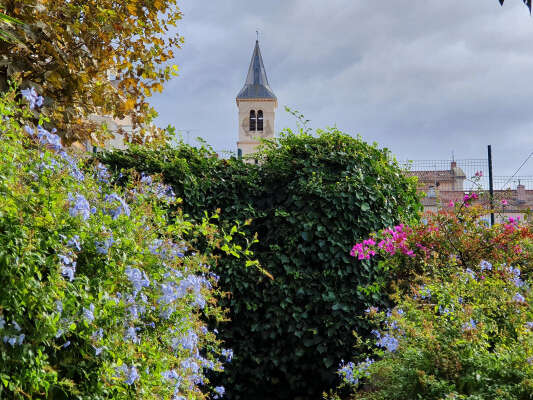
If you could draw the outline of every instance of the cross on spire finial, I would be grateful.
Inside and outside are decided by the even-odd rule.
[[[258,42],[259,40],[259,30],[256,30],[257,40]]]

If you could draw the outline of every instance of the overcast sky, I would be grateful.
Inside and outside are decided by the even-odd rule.
[[[237,111],[235,97],[244,84],[258,28],[261,49],[270,84],[278,99],[276,130],[295,126],[295,119],[284,111],[285,105],[300,111],[310,120],[312,129],[335,125],[345,132],[389,148],[400,159],[450,159],[453,152],[457,159],[486,157],[486,144],[492,144],[495,162],[495,175],[510,175],[533,150],[533,18],[520,0],[507,0],[503,9],[496,0],[224,0],[180,0],[179,5],[184,14],[177,31],[186,39],[183,48],[175,52],[180,74],[167,83],[164,92],[152,100],[160,116],[157,121],[159,126],[173,125],[178,130],[190,130],[190,139],[201,136],[217,150],[235,150],[237,138]],[[528,162],[518,175],[533,175],[533,159]]]

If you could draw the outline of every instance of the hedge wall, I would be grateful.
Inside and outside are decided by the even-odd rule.
[[[164,179],[183,200],[182,209],[193,218],[201,218],[206,213],[221,208],[220,224],[223,229],[233,222],[251,220],[250,224],[243,227],[250,239],[256,232],[259,240],[252,248],[260,263],[275,279],[270,279],[257,269],[244,268],[244,260],[224,256],[219,265],[221,287],[229,293],[224,305],[229,307],[231,321],[218,327],[227,346],[233,348],[236,357],[220,379],[228,390],[229,399],[315,399],[335,384],[335,372],[340,361],[354,356],[353,331],[367,336],[369,327],[361,315],[367,306],[386,302],[386,295],[357,289],[372,284],[377,278],[375,265],[369,261],[356,261],[348,254],[354,242],[381,228],[416,217],[420,208],[413,179],[404,176],[388,151],[343,134],[334,128],[314,134],[284,132],[279,139],[266,143],[258,155],[259,165],[249,164],[237,159],[220,160],[207,148],[198,149],[182,144],[152,150],[139,147],[100,155],[101,160],[116,170],[133,168],[146,173],[161,173]]]

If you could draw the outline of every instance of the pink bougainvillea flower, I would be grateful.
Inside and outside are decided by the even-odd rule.
[[[450,200],[448,204],[449,207],[454,207],[455,204],[454,201]]]
[[[509,204],[507,200],[506,199],[503,199],[502,201],[501,199],[501,203],[503,206],[507,206]]]

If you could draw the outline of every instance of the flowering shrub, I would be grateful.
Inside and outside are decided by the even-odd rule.
[[[204,318],[219,320],[225,316],[216,303],[218,277],[209,268],[216,262],[211,252],[223,243],[214,226],[206,220],[197,224],[187,221],[177,208],[170,224],[167,209],[178,202],[171,189],[151,177],[132,178],[129,186],[124,189],[114,186],[105,167],[75,157],[65,151],[57,135],[40,126],[20,125],[30,116],[28,108],[15,103],[13,92],[0,99],[0,252],[0,398],[167,399],[204,399],[212,389],[213,398],[222,398],[224,387],[211,387],[204,373],[209,370],[222,370],[222,363],[231,358],[231,350],[219,348],[216,332],[208,330]],[[34,92],[24,93],[32,109],[42,103]],[[204,252],[194,251],[196,239],[208,244]]]
[[[511,217],[506,222],[489,228],[484,218],[490,212],[482,207],[471,205],[472,200],[478,199],[476,193],[465,195],[463,202],[452,205],[436,214],[431,214],[419,224],[411,226],[401,224],[381,231],[354,245],[350,254],[360,260],[371,259],[378,256],[382,259],[381,266],[397,284],[410,284],[422,276],[447,276],[459,269],[473,268],[483,260],[490,260],[495,263],[507,264],[522,263],[529,265],[533,262],[533,252],[531,248],[532,231],[531,226]]]
[[[371,258],[380,254],[386,258],[380,265],[396,278],[398,284],[392,287],[396,306],[388,310],[370,306],[366,311],[366,317],[375,323],[374,339],[365,342],[374,349],[365,361],[341,363],[338,372],[345,384],[353,389],[352,399],[477,399],[530,399],[533,391],[533,293],[531,289],[532,257],[531,227],[511,218],[507,223],[490,227],[480,218],[488,211],[469,206],[474,196],[469,195],[459,204],[454,205],[453,213],[448,210],[430,216],[419,225],[411,226],[400,225],[392,229],[387,229],[355,245],[351,254],[358,258]]]
[[[357,399],[485,399],[528,399],[533,392],[533,296],[530,278],[520,268],[484,261],[473,270],[458,272],[449,279],[432,278],[423,286],[414,286],[409,296],[399,297],[397,307],[391,311],[367,310],[369,317],[382,328],[374,332],[376,336],[376,349],[372,358],[358,364],[350,363],[341,365],[339,372],[346,383],[359,390],[352,398]]]

